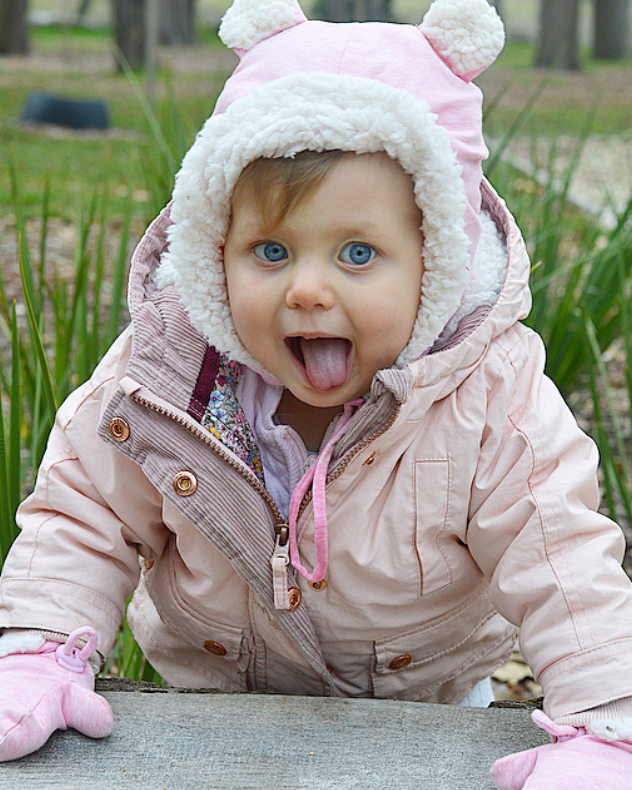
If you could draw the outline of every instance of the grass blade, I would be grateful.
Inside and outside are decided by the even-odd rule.
[[[112,344],[118,335],[120,330],[122,307],[125,290],[128,254],[127,250],[129,240],[131,216],[131,195],[128,195],[127,209],[123,221],[123,225],[120,231],[120,237],[117,260],[114,265],[112,280],[111,300],[109,311],[109,317],[106,334],[104,338],[104,351]]]
[[[141,86],[120,48],[114,47],[114,53],[115,57],[123,72],[143,112],[153,138],[161,153],[169,173],[175,173],[179,163],[172,151],[158,119]]]
[[[611,446],[610,438],[604,431],[600,435],[601,440],[599,444],[603,460],[604,474],[608,474],[611,486],[616,486],[628,519],[628,523],[632,523],[632,498],[629,486],[632,479],[630,472],[630,465],[626,448],[621,423],[614,402],[613,394],[594,324],[590,317],[584,314],[584,324],[586,341],[592,355],[595,373],[591,373],[593,403],[596,410],[595,415],[600,417],[599,408],[601,397],[596,384],[597,380],[601,386],[614,438],[614,452]],[[601,418],[598,425],[603,425]],[[611,493],[610,499],[614,499]]]
[[[11,518],[13,516],[21,497],[21,483],[22,477],[20,447],[21,443],[22,411],[22,404],[20,360],[20,355],[18,339],[16,301],[13,299],[12,316],[12,371],[9,419],[9,443],[8,464]]]
[[[39,329],[37,318],[34,311],[28,284],[24,259],[20,253],[19,259],[21,279],[30,330],[31,339],[42,374],[45,398],[51,423],[54,419],[57,410],[57,406],[52,378],[41,335]]]
[[[8,470],[8,461],[6,436],[3,411],[0,406],[0,565],[1,565],[12,542],[12,516],[10,506],[10,490]]]

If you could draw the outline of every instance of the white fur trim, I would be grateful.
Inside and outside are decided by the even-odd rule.
[[[11,630],[4,633],[0,638],[0,658],[12,654],[31,653],[36,651],[43,646],[46,641],[44,637],[36,633],[30,631],[16,630]]]
[[[623,719],[608,719],[592,721],[585,725],[588,733],[595,736],[601,740],[610,742],[615,741],[627,741],[632,743],[632,718],[627,718]]]
[[[359,153],[385,151],[413,177],[416,202],[423,212],[424,266],[421,307],[410,341],[396,362],[400,367],[417,358],[435,341],[445,324],[457,308],[468,277],[469,241],[462,224],[466,203],[458,164],[447,135],[424,101],[411,101],[410,93],[366,78],[320,73],[290,75],[270,82],[230,105],[225,113],[210,117],[186,156],[175,183],[171,216],[174,222],[169,231],[169,250],[164,254],[158,273],[158,286],[175,285],[188,312],[191,322],[219,350],[261,372],[261,366],[252,358],[237,336],[229,309],[222,259],[222,251],[229,219],[231,195],[237,178],[246,165],[258,157],[290,157],[303,150],[339,149]]]
[[[445,344],[457,329],[460,322],[463,318],[473,313],[478,307],[494,305],[505,281],[508,263],[507,250],[503,236],[490,216],[485,212],[481,212],[479,216],[481,223],[481,232],[471,269],[469,283],[463,295],[458,309],[445,326],[439,338],[440,344]]]
[[[224,44],[232,49],[247,50],[264,39],[276,33],[294,26],[297,22],[296,12],[297,8],[295,0],[234,0],[232,6],[226,11],[219,28],[219,35]]]
[[[485,0],[435,0],[424,17],[420,29],[437,52],[457,75],[462,76],[482,71],[494,62],[504,45],[505,37],[504,26],[495,9]]]

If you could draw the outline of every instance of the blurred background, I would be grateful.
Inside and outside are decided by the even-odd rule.
[[[118,24],[117,38],[141,37],[134,29],[135,23],[152,3],[158,8],[160,38],[163,44],[193,43],[198,27],[215,28],[229,4],[223,0],[75,0],[65,3],[58,0],[1,0],[0,5],[0,50],[20,52],[27,42],[29,25],[79,25],[95,28],[107,28]],[[599,57],[625,57],[630,48],[629,0],[495,0],[494,4],[504,19],[510,38],[520,40],[538,41],[540,60],[555,59],[555,54],[563,66],[578,67],[577,47],[590,45]],[[418,22],[430,3],[423,0],[305,0],[304,9],[310,16],[335,21],[367,20],[374,19],[407,22]],[[127,23],[127,30],[123,29],[122,20]]]
[[[126,321],[125,288],[130,254],[146,226],[168,201],[179,162],[213,108],[218,92],[238,59],[218,41],[217,26],[230,0],[0,0],[0,564],[16,534],[13,512],[32,484],[56,409],[68,392],[85,380]],[[519,220],[532,258],[533,309],[527,321],[542,334],[548,349],[547,370],[570,403],[582,425],[598,442],[602,459],[603,510],[621,524],[630,546],[632,542],[632,457],[630,435],[630,404],[632,400],[632,119],[631,0],[495,0],[509,37],[498,62],[476,80],[485,94],[485,131],[490,153],[484,171]],[[397,22],[420,22],[430,0],[300,0],[308,16],[338,20],[388,19]],[[119,645],[105,671],[137,678],[156,679],[124,625]],[[536,693],[529,670],[517,660],[502,679],[510,697]],[[625,565],[632,571],[630,550]]]
[[[80,171],[86,176],[73,185],[73,193],[90,191],[104,159],[116,155],[117,162],[107,161],[113,180],[118,171],[128,176],[144,143],[133,135],[145,133],[138,90],[153,108],[170,93],[178,100],[183,118],[196,129],[211,111],[219,87],[236,62],[236,57],[219,43],[216,30],[228,0],[0,0],[0,147],[11,145],[16,157],[30,162],[22,183],[28,211],[45,173]],[[590,108],[600,105],[592,132],[621,134],[630,127],[630,53],[632,38],[630,19],[632,0],[495,0],[506,26],[509,41],[497,64],[479,79],[489,109],[488,132],[491,140],[512,124],[512,114],[532,105],[525,127],[549,135],[578,132]],[[52,117],[59,130],[73,128],[70,121],[51,116],[39,117],[47,108],[26,105],[32,93],[101,101],[101,136],[87,140],[85,135],[72,137],[83,151],[100,151],[99,157],[87,164],[54,141],[54,129],[44,130],[41,124]],[[340,20],[384,18],[399,22],[420,22],[430,0],[304,0],[305,12],[312,16]],[[67,210],[74,205],[65,183],[58,183],[56,193]],[[5,167],[0,182],[0,215],[10,191]],[[42,132],[48,133],[48,148],[60,156],[41,156]],[[98,113],[99,107],[65,109]],[[536,102],[534,95],[546,72],[551,76],[540,85]],[[37,131],[28,125],[34,120],[40,123]],[[168,186],[158,202],[168,197]],[[137,169],[138,186],[143,176]],[[85,119],[94,128],[95,120]]]
[[[147,118],[141,107],[139,90],[153,109],[170,94],[178,101],[184,127],[182,141],[187,148],[193,132],[210,112],[221,83],[237,61],[234,55],[220,44],[216,30],[228,0],[0,0],[0,147],[11,147],[16,160],[29,162],[23,172],[24,209],[29,212],[46,174],[76,172],[78,177],[69,196],[66,177],[55,188],[63,210],[70,211],[78,195],[91,191],[105,160],[118,197],[133,174],[137,175],[136,203],[141,203],[139,153],[148,139],[140,140]],[[491,143],[513,123],[514,115],[531,106],[522,128],[546,135],[578,134],[590,109],[599,106],[591,133],[625,134],[631,121],[630,60],[632,29],[630,22],[632,0],[495,0],[508,32],[508,42],[496,65],[478,80],[484,91],[488,112],[487,128]],[[430,0],[303,0],[307,15],[338,20],[385,18],[399,22],[420,22]],[[101,136],[73,135],[79,150],[99,155],[87,162],[56,141],[63,129],[73,128],[67,118],[37,116],[47,108],[27,104],[32,93],[103,102],[101,107],[65,108],[100,114]],[[10,190],[7,169],[3,168],[0,184],[0,215],[7,209]],[[58,135],[41,124],[51,118],[57,122]],[[525,158],[524,141],[514,144],[515,155]],[[42,135],[47,133],[47,148],[54,156],[42,156]],[[168,183],[158,202],[169,197]],[[120,172],[125,175],[125,185],[116,177]],[[616,196],[620,206],[626,195]],[[35,119],[37,130],[28,124]]]

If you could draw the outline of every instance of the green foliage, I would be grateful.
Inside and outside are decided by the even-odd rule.
[[[114,121],[121,120],[143,134],[141,140],[51,139],[36,133],[18,134],[6,120],[2,135],[8,143],[6,196],[0,186],[0,203],[10,199],[15,218],[22,296],[17,303],[5,285],[4,272],[0,270],[0,330],[9,341],[9,346],[0,352],[0,550],[0,564],[17,534],[14,517],[18,504],[32,486],[59,403],[80,383],[87,379],[109,345],[116,338],[127,315],[124,300],[131,228],[139,229],[168,202],[176,169],[213,102],[212,86],[204,98],[178,104],[166,74],[162,88],[167,95],[154,109],[148,103],[135,75],[128,70],[116,90],[129,98],[112,100]],[[105,671],[134,678],[162,682],[140,652],[125,621]],[[49,225],[74,216],[76,242],[72,273],[62,272],[47,263]],[[17,114],[27,91],[18,86],[3,109]],[[39,238],[33,240],[32,221],[39,214]],[[46,186],[36,195],[37,180]],[[23,193],[23,180],[28,180],[27,195]]]
[[[47,236],[50,219],[48,188],[44,190],[38,262],[33,263],[27,241],[27,228],[23,217],[17,173],[14,164],[10,162],[18,241],[19,259],[25,320],[20,321],[15,300],[9,301],[0,275],[0,318],[5,334],[10,340],[10,354],[0,354],[0,374],[4,409],[0,409],[0,559],[4,558],[17,532],[14,517],[17,506],[33,482],[34,471],[38,468],[58,405],[78,384],[87,379],[103,354],[119,333],[125,312],[124,302],[131,209],[118,230],[118,248],[110,259],[106,239],[111,232],[107,187],[97,189],[89,203],[81,212],[78,221],[73,271],[71,277],[47,266],[46,258]],[[162,682],[142,656],[125,623],[108,667],[123,675]]]
[[[48,224],[48,189],[44,193],[38,262],[33,264],[27,240],[27,229],[23,217],[15,167],[10,163],[14,194],[19,263],[24,315],[18,315],[15,298],[10,301],[0,271],[0,321],[5,335],[11,339],[11,354],[0,354],[0,370],[3,400],[8,405],[0,442],[6,449],[6,465],[0,464],[4,506],[0,526],[0,543],[6,547],[13,532],[13,515],[18,501],[32,481],[33,471],[38,467],[58,405],[79,383],[87,378],[104,352],[117,335],[120,327],[127,258],[128,227],[121,228],[118,257],[106,267],[104,239],[107,228],[107,192],[96,193],[86,211],[78,220],[76,250],[72,276],[63,275],[53,267],[49,272],[46,259]],[[29,452],[19,453],[20,445]],[[96,234],[95,244],[88,242]]]
[[[531,177],[502,162],[504,150],[521,128],[525,114],[516,118],[488,161],[487,174],[514,213],[527,242],[533,263],[530,281],[534,304],[526,322],[542,336],[547,349],[547,372],[571,403],[583,391],[591,396],[591,430],[600,450],[606,512],[615,520],[632,526],[632,462],[629,420],[632,403],[632,343],[629,304],[632,281],[632,199],[618,214],[608,201],[595,216],[588,216],[571,201],[570,190],[585,145],[593,129],[593,122],[598,113],[596,107],[592,113],[584,113],[584,125],[564,169],[559,172],[556,139],[551,140],[544,160],[534,137],[529,158],[535,163]],[[625,379],[614,387],[612,381],[616,366],[625,368]],[[604,360],[614,356],[615,362],[609,369]]]
[[[119,629],[119,636],[115,644],[114,648],[101,672],[101,676],[108,676],[121,677],[151,682],[160,685],[167,685],[157,672],[151,666],[141,651],[134,638],[126,618]]]

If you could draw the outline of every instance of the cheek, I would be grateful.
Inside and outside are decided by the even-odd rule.
[[[402,316],[406,316],[404,322],[406,326],[406,344],[410,338],[419,312],[421,300],[421,282],[418,282],[415,289],[409,289],[407,293],[408,297],[406,303],[402,305]]]
[[[402,348],[409,340],[419,310],[421,283],[411,279],[411,281],[390,283],[381,291],[380,297],[373,309],[368,311],[373,317],[373,321],[377,331],[379,323],[383,338],[390,338],[395,345],[402,341]]]
[[[245,276],[241,268],[238,264],[234,263],[225,267],[226,277],[226,284],[228,299],[232,317],[236,327],[245,320],[247,324],[248,313],[252,310],[252,300],[251,298],[252,290],[249,286],[249,278]]]
[[[379,298],[371,305],[364,303],[363,314],[371,317],[369,323],[365,324],[365,341],[363,351],[370,354],[374,364],[379,368],[386,368],[391,366],[409,342],[418,312],[420,283],[415,285],[409,282],[403,289],[392,283],[384,288]]]
[[[229,305],[234,325],[238,335],[242,342],[248,349],[253,354],[269,334],[272,320],[270,301],[256,285],[250,277],[246,280],[230,277],[227,284]]]
[[[243,342],[252,335],[259,323],[260,319],[259,311],[256,310],[257,303],[251,299],[244,293],[235,293],[231,295],[229,291],[229,304],[233,321],[237,332]]]
[[[398,309],[401,322],[401,329],[405,337],[405,343],[407,343],[412,332],[418,314],[421,301],[422,279],[422,269],[416,262],[413,269],[409,274],[409,278],[402,282],[397,284],[396,293],[394,296],[394,303],[398,305]]]

